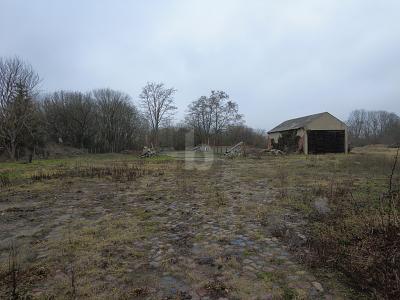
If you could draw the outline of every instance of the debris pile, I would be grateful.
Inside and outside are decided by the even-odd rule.
[[[394,143],[388,146],[390,148],[399,148],[400,146],[400,142],[396,142],[398,143]]]
[[[145,158],[152,157],[156,155],[157,155],[157,154],[156,150],[152,147],[150,147],[144,146],[143,150],[142,151],[142,155],[141,153],[140,158]]]
[[[266,150],[262,150],[265,152],[276,156],[280,155],[284,155],[286,154],[285,152],[278,149],[264,149]]]
[[[230,148],[225,152],[225,156],[228,156],[226,157],[231,158],[241,156],[244,154],[244,143],[242,142],[240,142]]]
[[[192,148],[191,150],[197,152],[207,152],[211,150],[211,147],[207,144],[201,144],[199,145],[198,145]]]

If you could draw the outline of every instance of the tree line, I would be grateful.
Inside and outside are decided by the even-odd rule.
[[[361,146],[369,144],[379,144],[398,145],[400,142],[400,117],[394,113],[392,113],[385,111],[370,111],[359,109],[351,112],[347,123],[349,131],[349,135],[352,145],[357,146]]]
[[[132,97],[123,92],[107,88],[86,92],[61,90],[44,94],[39,91],[41,80],[31,65],[16,57],[14,58],[0,58],[0,154],[5,153],[13,160],[27,155],[31,158],[45,149],[47,144],[54,143],[85,149],[90,152],[100,153],[107,152],[120,152],[124,150],[138,150],[144,146],[167,147],[179,150],[185,148],[185,137],[192,129],[194,133],[194,144],[207,143],[214,145],[230,145],[244,139],[249,145],[265,146],[265,132],[247,127],[235,101],[231,100],[228,94],[222,91],[212,91],[210,96],[202,96],[190,104],[184,121],[174,125],[173,118],[177,110],[173,100],[177,89],[167,87],[162,83],[148,82],[138,96],[138,106],[134,104]]]
[[[184,120],[178,123],[172,122],[177,109],[173,101],[177,89],[167,87],[162,83],[148,82],[138,96],[138,106],[134,104],[132,97],[123,92],[107,88],[87,92],[62,90],[44,94],[39,91],[40,78],[31,65],[16,57],[14,58],[0,58],[0,155],[5,153],[12,159],[42,153],[48,144],[53,143],[84,149],[93,153],[118,152],[125,150],[137,150],[145,146],[163,147],[183,150],[187,145],[187,133],[193,132],[193,144],[231,145],[243,140],[246,144],[265,148],[267,134],[262,130],[256,130],[245,125],[244,118],[240,113],[238,105],[225,91],[211,91],[210,95],[198,97],[189,104]],[[350,142],[355,146],[375,143],[394,144],[400,142],[400,118],[393,112],[356,110],[351,113],[347,123],[349,128]]]

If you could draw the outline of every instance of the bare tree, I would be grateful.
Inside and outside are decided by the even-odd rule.
[[[350,115],[347,124],[348,125],[350,134],[356,139],[362,138],[362,136],[364,133],[363,127],[364,129],[366,122],[366,116],[367,114],[365,110],[355,110],[350,113]]]
[[[139,133],[142,128],[141,119],[138,111],[131,101],[130,96],[121,92],[109,89],[101,89],[93,91],[93,93],[97,108],[97,139],[100,144],[102,149],[106,151],[117,152],[122,150],[125,148],[132,148],[138,140]]]
[[[75,144],[82,148],[83,148],[89,145],[91,139],[94,135],[96,130],[93,125],[95,120],[95,107],[93,99],[90,93],[82,94],[84,93],[76,92],[71,94],[71,98],[68,104],[68,118],[71,122],[73,126],[72,129],[74,133],[75,140]]]
[[[0,140],[5,146],[11,158],[16,159],[17,150],[18,146],[22,143],[26,135],[30,133],[35,109],[34,97],[37,95],[37,87],[40,81],[38,74],[34,71],[32,67],[18,58],[12,58],[4,59],[0,58]]]
[[[44,111],[46,123],[47,131],[51,139],[55,142],[61,142],[67,141],[71,138],[69,129],[70,125],[67,112],[68,92],[58,91],[51,94],[45,96],[42,102],[42,107]]]
[[[209,97],[203,96],[192,102],[189,106],[186,118],[186,122],[197,131],[197,135],[199,135],[202,143],[209,143],[210,138],[214,137],[214,144],[218,144],[220,142],[221,136],[230,126],[239,125],[243,122],[243,116],[238,113],[238,105],[234,101],[230,100],[229,95],[222,91],[211,91],[211,95]]]
[[[349,132],[353,143],[360,145],[363,145],[373,143],[395,143],[399,140],[400,134],[400,119],[396,114],[383,111],[354,110],[350,114],[347,124],[349,128]]]
[[[61,141],[66,142],[73,146],[82,148],[87,147],[91,144],[93,138],[96,130],[95,125],[95,117],[96,109],[94,101],[90,93],[73,92],[63,91],[58,91],[46,97],[44,104],[44,108],[46,112],[46,117],[49,131]]]
[[[205,96],[201,96],[198,100],[193,101],[188,108],[188,113],[186,117],[186,121],[189,126],[195,129],[196,134],[199,136],[201,143],[205,143],[209,144],[209,141],[211,134],[213,122],[213,112],[212,107],[209,102],[209,98]]]
[[[139,95],[141,107],[143,110],[143,112],[148,120],[150,125],[153,137],[154,144],[158,147],[159,139],[159,130],[162,125],[170,120],[177,109],[174,105],[174,101],[173,97],[176,91],[174,88],[165,88],[163,83],[159,83],[149,82],[142,90],[141,94]]]
[[[117,152],[126,149],[137,149],[144,144],[144,137],[147,132],[147,124],[142,116],[132,102],[130,96],[124,93],[110,89],[98,89],[90,93],[59,91],[46,95],[42,104],[46,122],[47,131],[52,141],[76,147],[86,148],[93,152]]]
[[[217,140],[221,133],[226,130],[228,126],[239,124],[242,122],[243,117],[238,112],[238,105],[233,101],[229,99],[229,95],[222,91],[212,91],[211,93],[210,100],[212,108],[213,114],[213,131]]]

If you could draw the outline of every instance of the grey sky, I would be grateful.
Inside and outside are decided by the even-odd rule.
[[[42,88],[46,92],[61,89],[89,91],[94,88],[109,87],[129,93],[136,102],[143,85],[148,81],[161,81],[177,89],[176,101],[179,108],[178,121],[183,115],[189,102],[214,90],[223,90],[239,103],[240,110],[245,116],[247,125],[267,129],[288,118],[324,111],[328,111],[345,120],[354,108],[379,109],[400,113],[400,0],[369,0],[261,1],[251,0],[147,1],[58,1],[0,0],[0,56],[18,56],[31,63],[43,79]]]

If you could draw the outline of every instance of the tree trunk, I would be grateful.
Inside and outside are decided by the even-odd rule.
[[[16,145],[15,140],[11,140],[10,143],[9,147],[7,147],[8,152],[11,159],[15,161],[16,159]]]
[[[159,147],[159,140],[158,133],[158,129],[155,129],[154,134],[154,146],[157,150]]]

